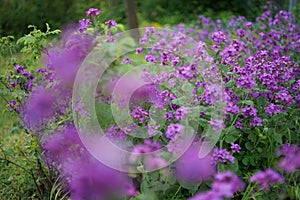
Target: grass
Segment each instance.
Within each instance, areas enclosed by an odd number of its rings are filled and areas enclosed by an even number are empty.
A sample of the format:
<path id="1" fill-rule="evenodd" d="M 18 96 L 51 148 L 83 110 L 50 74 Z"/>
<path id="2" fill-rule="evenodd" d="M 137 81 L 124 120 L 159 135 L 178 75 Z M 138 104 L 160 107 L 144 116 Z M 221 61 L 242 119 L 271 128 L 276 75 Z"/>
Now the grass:
<path id="1" fill-rule="evenodd" d="M 30 140 L 30 136 L 25 133 L 21 128 L 18 117 L 16 114 L 9 112 L 6 108 L 6 103 L 2 98 L 0 101 L 1 118 L 0 123 L 0 191 L 0 199 L 36 199 L 35 188 L 34 181 L 32 181 L 32 175 L 28 172 L 34 169 L 35 164 L 35 160 L 29 149 L 24 146 L 24 140 Z"/>

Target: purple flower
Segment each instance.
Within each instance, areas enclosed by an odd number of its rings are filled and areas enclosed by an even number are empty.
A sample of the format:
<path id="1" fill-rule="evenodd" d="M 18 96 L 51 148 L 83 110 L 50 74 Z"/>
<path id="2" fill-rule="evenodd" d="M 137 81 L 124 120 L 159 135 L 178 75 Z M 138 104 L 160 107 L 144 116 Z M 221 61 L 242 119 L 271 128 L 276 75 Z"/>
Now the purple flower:
<path id="1" fill-rule="evenodd" d="M 157 63 L 157 57 L 155 56 L 150 55 L 146 55 L 145 59 L 147 63 L 148 62 Z"/>
<path id="2" fill-rule="evenodd" d="M 143 48 L 141 47 L 140 47 L 136 49 L 136 54 L 139 54 L 143 52 Z"/>
<path id="3" fill-rule="evenodd" d="M 175 114 L 175 118 L 176 120 L 180 120 L 185 119 L 188 113 L 190 112 L 188 108 L 183 106 L 182 106 L 176 110 Z"/>
<path id="4" fill-rule="evenodd" d="M 193 197 L 188 199 L 191 200 L 221 200 L 225 198 L 229 198 L 233 197 L 236 192 L 240 192 L 244 190 L 245 188 L 245 184 L 237 175 L 230 171 L 224 171 L 226 172 L 216 174 L 214 182 L 213 181 L 211 190 L 205 192 L 201 192 L 197 194 Z"/>
<path id="5" fill-rule="evenodd" d="M 220 133 L 220 131 L 221 131 L 226 127 L 223 120 L 219 119 L 212 119 L 214 120 L 210 120 L 209 123 L 211 128 L 218 133 Z"/>
<path id="6" fill-rule="evenodd" d="M 137 105 L 135 104 L 145 103 L 149 104 L 153 103 L 154 105 L 158 107 L 162 105 L 163 103 L 162 99 L 160 96 L 160 92 L 154 84 L 148 84 L 141 86 L 143 87 L 136 88 L 136 83 L 135 81 L 139 75 L 139 74 L 135 75 L 129 76 L 125 78 L 124 77 L 120 80 L 122 80 L 122 84 L 118 83 L 119 79 L 121 78 L 117 77 L 109 83 L 105 90 L 109 94 L 115 93 L 112 99 L 115 101 L 121 101 L 115 98 L 118 97 L 125 99 L 128 99 L 130 104 Z M 134 91 L 133 93 L 131 92 Z"/>
<path id="7" fill-rule="evenodd" d="M 145 158 L 147 157 L 147 153 L 152 152 L 154 152 L 158 150 L 162 147 L 160 143 L 152 140 L 150 139 L 146 139 L 143 144 L 138 144 L 134 146 L 131 152 L 131 157 L 130 155 L 129 161 L 132 163 L 136 162 L 139 158 Z"/>
<path id="8" fill-rule="evenodd" d="M 292 147 L 290 143 L 285 143 L 285 145 L 284 143 L 278 151 L 278 155 L 284 155 L 289 152 L 292 148 L 290 147 Z M 295 145 L 294 147 L 296 147 Z"/>
<path id="9" fill-rule="evenodd" d="M 171 121 L 173 118 L 173 113 L 171 112 L 166 112 L 164 116 L 167 121 Z"/>
<path id="10" fill-rule="evenodd" d="M 47 162 L 52 163 L 52 165 L 57 166 L 65 162 L 69 159 L 71 160 L 75 160 L 77 155 L 79 155 L 82 150 L 83 145 L 79 137 L 75 127 L 71 126 L 69 126 L 60 131 L 53 133 L 47 137 L 46 138 L 42 145 L 42 146 L 45 151 L 45 155 Z"/>
<path id="11" fill-rule="evenodd" d="M 242 120 L 237 120 L 235 124 L 235 125 L 237 129 L 243 129 L 243 120 L 241 119 Z"/>
<path id="12" fill-rule="evenodd" d="M 166 133 L 166 137 L 172 140 L 176 140 L 181 133 L 182 133 L 184 128 L 183 125 L 179 124 L 170 124 L 167 128 Z"/>
<path id="13" fill-rule="evenodd" d="M 238 113 L 240 109 L 238 105 L 234 104 L 231 102 L 229 102 L 227 107 L 226 110 L 227 113 L 238 114 Z"/>
<path id="14" fill-rule="evenodd" d="M 107 130 L 105 133 L 105 136 L 109 138 L 114 141 L 118 140 L 123 141 L 126 139 L 126 134 L 121 128 L 117 126 L 111 125 Z"/>
<path id="15" fill-rule="evenodd" d="M 143 124 L 145 122 L 147 123 L 149 119 L 149 112 L 145 110 L 139 106 L 137 106 L 131 111 L 131 115 L 134 120 L 138 120 L 140 124 Z"/>
<path id="16" fill-rule="evenodd" d="M 240 76 L 242 77 L 238 78 L 236 82 L 237 84 L 238 85 L 243 88 L 250 89 L 254 89 L 256 81 L 255 80 L 252 75 L 246 75 L 244 76 Z"/>
<path id="17" fill-rule="evenodd" d="M 227 42 L 225 34 L 221 31 L 215 31 L 217 32 L 213 32 L 212 35 L 211 39 L 214 43 L 215 42 L 219 44 L 221 43 L 225 43 Z"/>
<path id="18" fill-rule="evenodd" d="M 165 102 L 166 104 L 171 103 L 172 100 L 176 99 L 176 96 L 168 91 L 169 90 L 164 90 L 160 92 L 160 96 L 164 103 Z"/>
<path id="19" fill-rule="evenodd" d="M 198 73 L 198 70 L 196 65 L 190 64 L 192 65 L 183 66 L 179 67 L 177 71 L 178 74 L 185 79 L 192 79 L 196 77 L 197 77 Z"/>
<path id="20" fill-rule="evenodd" d="M 293 101 L 293 98 L 292 97 L 287 90 L 283 90 L 281 91 L 280 92 L 276 94 L 275 99 L 276 97 L 276 103 L 283 102 L 285 102 L 288 107 Z"/>
<path id="21" fill-rule="evenodd" d="M 94 17 L 98 16 L 101 12 L 99 9 L 95 8 L 90 8 L 86 11 L 86 15 L 90 17 Z"/>
<path id="22" fill-rule="evenodd" d="M 25 67 L 17 64 L 14 69 L 15 72 L 19 74 L 23 73 L 25 71 Z"/>
<path id="23" fill-rule="evenodd" d="M 149 171 L 160 169 L 165 167 L 168 166 L 168 162 L 163 158 L 159 156 L 146 156 L 145 159 L 145 169 L 147 170 L 151 170 Z"/>
<path id="24" fill-rule="evenodd" d="M 40 68 L 35 71 L 39 74 L 41 74 L 45 73 L 49 70 L 47 68 Z"/>
<path id="25" fill-rule="evenodd" d="M 262 121 L 263 120 L 259 117 L 255 116 L 251 122 L 250 121 L 250 126 L 256 127 L 259 126 L 263 126 Z"/>
<path id="26" fill-rule="evenodd" d="M 27 78 L 27 79 L 32 80 L 35 78 L 32 74 L 29 73 L 24 70 L 20 73 Z"/>
<path id="27" fill-rule="evenodd" d="M 220 45 L 218 44 L 213 44 L 215 45 L 211 45 L 210 47 L 213 51 L 218 52 L 220 48 Z"/>
<path id="28" fill-rule="evenodd" d="M 115 198 L 120 199 L 124 196 L 129 195 L 134 195 L 135 193 L 128 190 L 129 178 L 127 178 L 125 174 L 104 165 L 98 161 L 88 162 L 79 162 L 74 161 L 70 167 L 71 173 L 69 179 L 71 180 L 69 184 L 70 191 L 70 195 L 71 199 L 77 200 L 88 199 L 113 199 Z"/>
<path id="29" fill-rule="evenodd" d="M 89 113 L 86 109 L 85 111 L 84 104 L 81 102 L 77 102 L 75 106 L 74 107 L 74 111 L 78 112 L 81 117 L 84 117 L 88 115 Z"/>
<path id="30" fill-rule="evenodd" d="M 12 89 L 14 89 L 18 84 L 18 82 L 11 81 L 9 84 L 9 88 Z"/>
<path id="31" fill-rule="evenodd" d="M 93 44 L 93 39 L 90 35 L 84 34 L 77 34 L 71 29 L 69 34 L 64 35 L 64 39 L 61 45 L 48 49 L 48 54 L 46 58 L 46 64 L 53 72 L 53 77 L 58 83 L 63 90 L 72 89 L 76 74 L 82 62 L 89 52 L 89 51 Z"/>
<path id="32" fill-rule="evenodd" d="M 201 96 L 200 98 L 207 104 L 212 105 L 216 104 L 218 102 L 225 101 L 225 99 L 223 99 L 223 94 L 225 97 L 225 94 L 222 87 L 215 84 L 206 84 L 205 87 L 204 92 Z"/>
<path id="33" fill-rule="evenodd" d="M 170 59 L 171 66 L 175 67 L 180 61 L 180 58 L 178 57 L 174 57 Z"/>
<path id="34" fill-rule="evenodd" d="M 121 63 L 122 64 L 132 64 L 132 60 L 126 57 L 124 57 Z"/>
<path id="35" fill-rule="evenodd" d="M 272 103 L 266 107 L 266 113 L 269 115 L 274 115 L 280 113 L 278 112 L 282 112 L 281 111 L 280 107 Z"/>
<path id="36" fill-rule="evenodd" d="M 270 186 L 276 183 L 282 183 L 284 182 L 284 178 L 278 173 L 275 171 L 271 169 L 268 169 L 264 171 L 259 171 L 254 174 L 250 179 L 250 182 L 254 182 L 259 184 L 262 189 L 267 190 L 271 187 Z"/>
<path id="37" fill-rule="evenodd" d="M 148 134 L 151 136 L 153 136 L 157 134 L 157 132 L 160 127 L 159 125 L 148 125 Z"/>
<path id="38" fill-rule="evenodd" d="M 16 110 L 16 101 L 12 100 L 10 100 L 9 103 L 9 109 L 11 113 L 15 108 Z"/>
<path id="39" fill-rule="evenodd" d="M 245 23 L 245 25 L 246 27 L 251 29 L 252 27 L 253 29 L 253 23 L 249 22 Z"/>
<path id="40" fill-rule="evenodd" d="M 137 195 L 138 193 L 136 188 L 131 184 L 126 184 L 125 188 L 125 192 L 128 197 L 133 197 Z"/>
<path id="41" fill-rule="evenodd" d="M 280 161 L 279 163 L 279 167 L 289 173 L 290 173 L 300 168 L 300 147 L 295 145 L 291 145 L 288 143 L 284 145 L 278 150 L 278 154 L 283 156 Z"/>
<path id="42" fill-rule="evenodd" d="M 152 150 L 150 151 L 155 151 L 161 148 L 163 146 L 157 141 L 155 141 L 151 139 L 145 139 L 144 142 L 144 144 L 149 146 Z"/>
<path id="43" fill-rule="evenodd" d="M 142 38 L 139 39 L 139 44 L 141 44 L 142 45 L 147 43 L 148 42 L 148 38 L 146 37 Z"/>
<path id="44" fill-rule="evenodd" d="M 106 26 L 107 24 L 109 28 L 112 28 L 116 26 L 117 24 L 115 20 L 108 20 L 105 22 Z"/>
<path id="45" fill-rule="evenodd" d="M 75 127 L 69 126 L 58 132 L 53 133 L 47 136 L 43 144 L 46 159 L 49 164 L 56 169 L 58 169 L 67 188 L 70 192 L 70 198 L 75 200 L 88 199 L 109 199 L 112 197 L 116 197 L 120 198 L 127 195 L 129 196 L 134 195 L 133 188 L 129 189 L 130 180 L 127 175 L 111 168 L 106 166 L 97 160 L 91 155 L 89 153 L 82 143 L 77 131 Z"/>
<path id="46" fill-rule="evenodd" d="M 38 129 L 55 115 L 55 107 L 56 99 L 53 93 L 53 92 L 43 88 L 39 88 L 34 91 L 31 94 L 29 98 L 26 102 L 24 109 L 21 112 L 25 122 L 28 127 L 33 129 L 37 128 Z"/>
<path id="47" fill-rule="evenodd" d="M 26 82 L 25 85 L 25 89 L 29 91 L 31 91 L 33 86 L 33 84 L 32 80 L 30 80 Z"/>
<path id="48" fill-rule="evenodd" d="M 243 38 L 245 35 L 245 30 L 241 28 L 240 27 L 237 31 L 237 35 L 239 38 Z"/>
<path id="49" fill-rule="evenodd" d="M 213 191 L 223 197 L 228 198 L 232 197 L 234 194 L 235 193 L 239 191 L 243 191 L 245 187 L 245 183 L 241 181 L 241 180 L 237 175 L 230 171 L 226 171 L 226 172 L 216 174 L 215 179 L 215 180 L 212 184 L 212 191 Z"/>
<path id="50" fill-rule="evenodd" d="M 200 182 L 208 180 L 213 177 L 213 176 L 216 172 L 216 167 L 211 165 L 210 161 L 211 161 L 212 154 L 211 153 L 206 156 L 203 158 L 199 158 L 199 154 L 200 146 L 202 146 L 198 143 L 195 143 L 190 146 L 187 151 L 185 151 L 183 155 L 176 161 L 175 166 L 175 172 L 177 179 L 191 184 Z"/>
<path id="51" fill-rule="evenodd" d="M 212 161 L 211 161 L 213 165 L 216 165 L 218 162 L 219 161 L 224 163 L 228 161 L 231 161 L 229 162 L 234 163 L 235 159 L 226 149 L 216 148 L 214 150 Z"/>
<path id="52" fill-rule="evenodd" d="M 253 106 L 247 106 L 243 108 L 242 109 L 242 115 L 243 115 L 247 118 L 248 118 L 252 116 L 254 117 L 257 116 L 257 109 Z"/>
<path id="53" fill-rule="evenodd" d="M 89 19 L 84 19 L 86 18 L 79 20 L 79 32 L 83 32 L 83 31 L 87 30 L 87 29 L 91 24 L 91 20 Z"/>
<path id="54" fill-rule="evenodd" d="M 211 190 L 204 192 L 200 192 L 198 193 L 194 196 L 188 199 L 189 200 L 223 200 L 222 196 L 218 193 L 217 193 L 212 190 Z"/>
<path id="55" fill-rule="evenodd" d="M 230 142 L 231 146 L 232 147 L 230 147 L 233 153 L 240 152 L 241 148 L 239 145 L 240 144 L 236 144 L 232 142 L 231 144 Z"/>

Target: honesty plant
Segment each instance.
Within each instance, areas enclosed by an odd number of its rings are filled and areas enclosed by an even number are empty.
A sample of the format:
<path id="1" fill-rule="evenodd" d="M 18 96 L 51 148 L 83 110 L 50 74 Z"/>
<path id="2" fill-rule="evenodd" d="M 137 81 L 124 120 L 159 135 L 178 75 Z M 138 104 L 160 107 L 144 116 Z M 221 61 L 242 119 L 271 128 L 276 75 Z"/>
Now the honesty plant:
<path id="1" fill-rule="evenodd" d="M 286 195 L 299 181 L 299 131 L 300 85 L 299 76 L 300 28 L 291 14 L 282 10 L 273 16 L 274 8 L 268 4 L 264 13 L 254 22 L 249 22 L 243 17 L 232 17 L 228 24 L 200 16 L 193 28 L 181 24 L 171 30 L 151 27 L 124 32 L 123 27 L 112 20 L 101 23 L 101 11 L 95 8 L 86 11 L 87 18 L 79 21 L 79 29 L 64 30 L 60 43 L 45 50 L 42 59 L 45 66 L 36 72 L 44 77 L 40 82 L 34 82 L 36 77 L 26 71 L 26 66 L 16 65 L 14 71 L 7 79 L 7 86 L 13 90 L 19 84 L 21 89 L 31 93 L 18 108 L 14 100 L 10 100 L 10 109 L 18 111 L 27 128 L 38 137 L 42 145 L 44 159 L 50 169 L 55 171 L 60 175 L 67 191 L 72 199 L 144 198 L 161 199 L 221 199 L 226 198 L 243 199 L 276 195 L 275 187 L 279 184 L 288 184 L 283 188 Z M 130 36 L 139 30 L 142 36 L 137 42 Z M 293 173 L 295 179 L 283 178 L 287 173 Z"/>

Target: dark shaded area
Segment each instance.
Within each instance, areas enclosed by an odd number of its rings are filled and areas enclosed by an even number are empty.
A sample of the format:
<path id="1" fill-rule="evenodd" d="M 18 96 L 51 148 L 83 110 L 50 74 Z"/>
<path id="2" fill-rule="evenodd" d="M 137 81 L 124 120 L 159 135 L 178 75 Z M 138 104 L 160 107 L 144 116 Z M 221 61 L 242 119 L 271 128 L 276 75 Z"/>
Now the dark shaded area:
<path id="1" fill-rule="evenodd" d="M 0 0 L 0 35 L 3 36 L 12 35 L 17 37 L 29 32 L 28 25 L 32 24 L 45 31 L 46 29 L 45 23 L 48 23 L 52 29 L 61 29 L 65 25 L 71 23 L 78 23 L 79 19 L 86 17 L 85 12 L 90 7 L 100 8 L 102 12 L 101 15 L 104 19 L 108 19 L 112 18 L 118 21 L 125 21 L 125 8 L 122 0 Z"/>
<path id="2" fill-rule="evenodd" d="M 27 26 L 31 24 L 35 25 L 45 31 L 45 23 L 48 22 L 53 29 L 60 28 L 67 23 L 77 23 L 79 19 L 84 18 L 86 10 L 91 7 L 99 8 L 102 12 L 101 16 L 103 20 L 110 19 L 114 19 L 119 23 L 128 24 L 126 18 L 126 9 L 124 0 L 49 0 L 0 0 L 0 35 L 3 36 L 9 35 L 20 36 L 28 32 Z M 242 15 L 251 20 L 255 20 L 255 17 L 261 13 L 267 0 L 209 0 L 184 0 L 141 0 L 136 2 L 139 21 L 156 22 L 160 24 L 169 24 L 188 23 L 196 20 L 198 15 L 205 15 L 214 18 L 229 19 L 231 15 Z M 289 0 L 272 0 L 280 9 L 288 9 L 289 5 Z"/>

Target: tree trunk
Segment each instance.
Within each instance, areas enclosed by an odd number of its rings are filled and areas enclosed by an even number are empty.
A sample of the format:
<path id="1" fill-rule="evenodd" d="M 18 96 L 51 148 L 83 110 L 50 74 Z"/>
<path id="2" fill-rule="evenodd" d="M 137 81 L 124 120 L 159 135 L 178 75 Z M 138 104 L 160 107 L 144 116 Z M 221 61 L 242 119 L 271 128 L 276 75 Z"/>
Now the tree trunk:
<path id="1" fill-rule="evenodd" d="M 137 16 L 136 7 L 134 0 L 125 0 L 126 9 L 127 13 L 127 17 L 129 28 L 130 29 L 134 29 L 138 28 L 138 20 Z M 139 40 L 140 36 L 139 32 L 137 31 L 132 31 L 131 34 L 133 38 L 137 41 Z"/>

